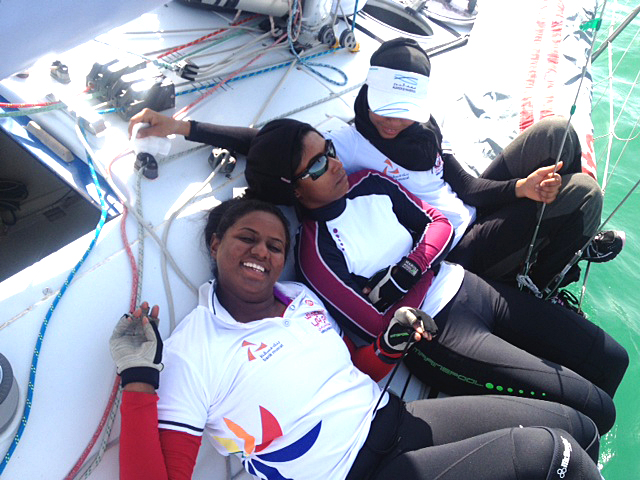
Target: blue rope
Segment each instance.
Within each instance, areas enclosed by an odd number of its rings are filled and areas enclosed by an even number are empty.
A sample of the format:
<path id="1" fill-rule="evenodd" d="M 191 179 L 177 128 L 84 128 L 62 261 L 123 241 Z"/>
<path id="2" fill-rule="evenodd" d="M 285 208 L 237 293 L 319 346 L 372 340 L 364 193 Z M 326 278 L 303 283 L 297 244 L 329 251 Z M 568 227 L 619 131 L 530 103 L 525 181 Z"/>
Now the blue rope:
<path id="1" fill-rule="evenodd" d="M 52 314 L 74 277 L 76 273 L 80 268 L 93 248 L 101 231 L 106 219 L 108 209 L 104 200 L 104 193 L 100 186 L 93 164 L 91 157 L 87 151 L 87 158 L 93 182 L 97 189 L 99 195 L 101 206 L 101 216 L 95 230 L 95 235 L 87 249 L 78 263 L 74 266 L 49 309 L 42 324 L 35 347 L 31 366 L 26 400 L 20 425 L 8 450 L 0 464 L 0 475 L 2 474 L 13 454 L 25 430 L 32 406 L 33 395 L 37 369 L 38 360 L 44 336 Z"/>
<path id="2" fill-rule="evenodd" d="M 288 41 L 291 52 L 299 62 L 299 63 L 307 68 L 313 73 L 328 82 L 338 86 L 345 86 L 348 82 L 348 77 L 343 71 L 338 68 L 328 64 L 318 63 L 309 63 L 306 58 L 302 58 L 295 50 L 292 39 L 292 34 L 293 18 L 298 9 L 298 0 L 294 0 L 292 9 L 288 19 L 287 32 Z M 314 68 L 314 66 L 328 68 L 335 71 L 343 78 L 342 83 L 329 78 Z"/>
<path id="3" fill-rule="evenodd" d="M 351 27 L 351 30 L 354 34 L 355 32 L 356 20 L 358 9 L 358 0 L 355 1 L 353 16 Z"/>
<path id="4" fill-rule="evenodd" d="M 236 81 L 252 77 L 261 74 L 281 69 L 292 64 L 293 60 L 286 62 L 263 69 L 234 77 L 233 77 L 225 83 L 230 83 Z M 213 82 L 208 84 L 198 87 L 176 93 L 176 96 L 187 94 L 214 87 L 220 82 Z M 305 59 L 309 59 L 333 53 L 343 48 L 344 47 L 335 47 L 337 48 L 332 48 L 326 51 L 304 57 Z"/>

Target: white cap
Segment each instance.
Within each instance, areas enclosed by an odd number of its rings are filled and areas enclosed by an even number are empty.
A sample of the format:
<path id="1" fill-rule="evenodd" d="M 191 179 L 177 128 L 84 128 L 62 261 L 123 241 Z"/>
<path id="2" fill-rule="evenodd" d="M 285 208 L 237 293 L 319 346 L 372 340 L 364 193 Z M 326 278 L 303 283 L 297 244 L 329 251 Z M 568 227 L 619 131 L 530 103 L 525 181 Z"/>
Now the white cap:
<path id="1" fill-rule="evenodd" d="M 427 122 L 430 117 L 430 111 L 428 107 L 427 92 L 429 77 L 421 74 L 377 66 L 370 66 L 366 81 L 368 92 L 367 96 L 369 107 L 373 113 L 386 117 L 392 117 L 409 119 L 418 122 Z"/>

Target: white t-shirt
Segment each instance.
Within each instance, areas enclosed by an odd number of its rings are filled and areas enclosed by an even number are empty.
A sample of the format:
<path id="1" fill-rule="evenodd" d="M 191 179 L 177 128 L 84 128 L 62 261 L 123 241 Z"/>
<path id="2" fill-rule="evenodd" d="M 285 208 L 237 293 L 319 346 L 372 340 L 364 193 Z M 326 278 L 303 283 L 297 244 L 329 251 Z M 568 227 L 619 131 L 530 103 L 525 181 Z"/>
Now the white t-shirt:
<path id="1" fill-rule="evenodd" d="M 417 171 L 407 170 L 389 159 L 356 130 L 354 126 L 347 125 L 325 132 L 325 136 L 333 141 L 339 158 L 348 174 L 365 169 L 371 169 L 381 172 L 399 182 L 408 190 L 443 213 L 449 219 L 455 230 L 455 235 L 452 246 L 456 245 L 468 227 L 476 219 L 476 209 L 464 203 L 443 179 L 443 161 L 439 155 L 434 167 L 427 171 Z"/>
<path id="2" fill-rule="evenodd" d="M 276 290 L 291 300 L 283 317 L 270 318 L 246 323 L 237 323 L 220 304 L 214 294 L 214 283 L 201 286 L 199 305 L 179 325 L 165 344 L 163 359 L 165 367 L 161 374 L 158 409 L 159 427 L 205 436 L 222 455 L 239 454 L 248 472 L 260 478 L 273 478 L 274 469 L 284 478 L 329 480 L 345 478 L 367 436 L 380 390 L 377 384 L 353 365 L 349 352 L 332 320 L 317 297 L 300 283 L 277 283 Z M 386 397 L 379 408 L 386 404 Z"/>

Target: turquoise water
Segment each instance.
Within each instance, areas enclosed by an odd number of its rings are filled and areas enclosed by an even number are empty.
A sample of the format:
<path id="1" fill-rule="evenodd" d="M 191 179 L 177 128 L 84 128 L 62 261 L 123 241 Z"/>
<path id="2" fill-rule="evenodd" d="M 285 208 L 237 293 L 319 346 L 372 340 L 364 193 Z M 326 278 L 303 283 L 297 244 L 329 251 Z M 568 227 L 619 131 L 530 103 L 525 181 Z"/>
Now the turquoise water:
<path id="1" fill-rule="evenodd" d="M 640 479 L 640 236 L 639 187 L 620 208 L 605 229 L 623 229 L 627 234 L 627 242 L 622 253 L 612 262 L 592 266 L 588 279 L 584 307 L 590 319 L 605 329 L 627 349 L 630 357 L 630 366 L 614 399 L 618 414 L 615 426 L 602 440 L 601 457 L 602 473 L 606 480 L 619 480 Z M 604 180 L 610 122 L 609 118 L 610 92 L 613 96 L 613 115 L 616 137 L 623 139 L 637 135 L 640 130 L 636 123 L 640 117 L 640 88 L 633 88 L 640 66 L 640 14 L 613 43 L 612 65 L 614 69 L 613 88 L 609 90 L 609 62 L 607 50 L 603 52 L 593 64 L 594 94 L 593 120 L 595 131 L 595 148 L 600 184 Z M 640 178 L 640 137 L 627 142 L 615 139 L 610 157 L 609 180 L 605 187 L 605 202 L 603 220 L 615 209 Z M 621 0 L 617 2 L 608 2 L 596 43 L 596 48 L 609 36 L 609 24 L 616 26 L 637 6 L 637 0 Z"/>

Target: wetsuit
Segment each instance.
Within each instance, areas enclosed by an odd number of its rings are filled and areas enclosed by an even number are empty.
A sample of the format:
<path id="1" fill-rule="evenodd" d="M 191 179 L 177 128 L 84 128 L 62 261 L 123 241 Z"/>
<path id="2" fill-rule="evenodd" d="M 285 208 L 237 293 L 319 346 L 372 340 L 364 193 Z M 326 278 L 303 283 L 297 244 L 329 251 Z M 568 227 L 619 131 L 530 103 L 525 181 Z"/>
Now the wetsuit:
<path id="1" fill-rule="evenodd" d="M 262 478 L 353 479 L 377 478 L 505 480 L 515 478 L 547 478 L 548 473 L 563 469 L 565 479 L 600 479 L 597 468 L 598 434 L 592 420 L 568 407 L 550 402 L 502 397 L 461 397 L 404 403 L 386 393 L 376 411 L 381 389 L 371 378 L 354 367 L 348 350 L 335 325 L 316 297 L 300 284 L 291 283 L 277 284 L 274 292 L 287 306 L 283 316 L 242 323 L 236 322 L 218 301 L 211 284 L 200 289 L 200 305 L 182 322 L 166 342 L 158 396 L 128 391 L 123 395 L 120 452 L 121 479 L 150 478 L 190 479 L 202 435 L 207 437 L 222 455 L 234 454 L 241 458 L 247 472 Z"/>
<path id="2" fill-rule="evenodd" d="M 440 330 L 434 342 L 419 342 L 405 360 L 412 373 L 425 382 L 451 394 L 479 394 L 494 393 L 552 400 L 569 405 L 589 415 L 596 423 L 601 433 L 608 431 L 615 421 L 615 410 L 612 398 L 628 365 L 627 351 L 604 331 L 579 314 L 503 284 L 490 284 L 460 267 L 443 262 L 432 266 L 429 272 L 439 272 L 433 277 L 426 275 L 401 300 L 384 312 L 375 309 L 361 291 L 371 273 L 394 264 L 400 258 L 419 248 L 421 235 L 416 234 L 416 225 L 427 225 L 436 216 L 434 209 L 379 172 L 363 171 L 349 176 L 350 189 L 345 198 L 321 208 L 305 211 L 295 257 L 302 277 L 322 298 L 329 311 L 343 327 L 368 341 L 384 329 L 395 309 L 404 305 L 422 308 L 434 318 Z M 399 244 L 397 231 L 403 226 L 415 239 L 413 244 Z M 403 198 L 415 208 L 404 208 L 396 202 Z M 417 217 L 408 221 L 407 214 Z M 371 221 L 373 211 L 377 219 Z M 367 262 L 356 260 L 367 257 Z"/>

